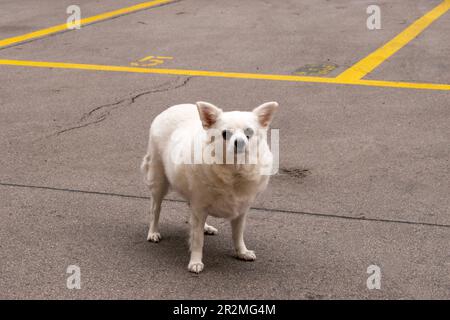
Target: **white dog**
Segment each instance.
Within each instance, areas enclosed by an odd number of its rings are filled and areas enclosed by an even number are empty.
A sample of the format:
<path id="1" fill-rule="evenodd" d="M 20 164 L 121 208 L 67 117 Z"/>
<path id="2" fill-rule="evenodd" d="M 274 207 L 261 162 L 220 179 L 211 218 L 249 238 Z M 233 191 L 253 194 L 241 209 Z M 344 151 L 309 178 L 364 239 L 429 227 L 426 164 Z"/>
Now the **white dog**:
<path id="1" fill-rule="evenodd" d="M 147 239 L 153 243 L 161 240 L 158 225 L 162 200 L 167 193 L 170 186 L 188 201 L 191 208 L 190 223 L 190 246 L 191 254 L 188 266 L 189 271 L 197 273 L 203 271 L 202 255 L 204 234 L 216 234 L 218 229 L 206 224 L 207 215 L 229 219 L 231 223 L 233 240 L 238 258 L 249 261 L 257 259 L 254 251 L 247 249 L 243 237 L 246 215 L 256 195 L 266 188 L 272 168 L 273 157 L 267 144 L 267 129 L 278 106 L 276 102 L 265 103 L 250 112 L 225 112 L 210 103 L 199 102 L 195 104 L 183 104 L 170 107 L 155 118 L 150 129 L 148 151 L 142 162 L 141 168 L 151 192 L 151 221 Z"/>

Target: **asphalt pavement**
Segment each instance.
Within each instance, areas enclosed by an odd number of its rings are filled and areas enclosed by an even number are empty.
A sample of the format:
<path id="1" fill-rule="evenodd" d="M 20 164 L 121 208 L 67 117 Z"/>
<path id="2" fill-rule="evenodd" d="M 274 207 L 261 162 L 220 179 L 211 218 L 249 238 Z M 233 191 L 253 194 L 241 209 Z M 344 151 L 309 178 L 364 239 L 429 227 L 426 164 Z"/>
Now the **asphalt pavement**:
<path id="1" fill-rule="evenodd" d="M 407 40 L 399 51 L 386 58 L 364 77 L 368 82 L 338 78 L 340 74 L 402 32 L 442 2 L 429 0 L 380 2 L 382 29 L 368 30 L 366 9 L 373 1 L 217 1 L 195 0 L 168 1 L 106 17 L 78 29 L 46 33 L 24 39 L 17 37 L 66 22 L 66 8 L 74 1 L 1 1 L 0 18 L 0 298 L 110 299 L 114 298 L 175 299 L 450 299 L 450 62 L 448 58 L 450 39 L 450 11 L 445 12 L 415 37 Z M 172 192 L 163 203 L 161 218 L 162 241 L 157 244 L 146 242 L 150 198 L 139 171 L 140 162 L 146 151 L 149 125 L 154 117 L 170 105 L 208 100 L 226 110 L 250 110 L 266 101 L 278 101 L 280 106 L 272 127 L 280 130 L 280 171 L 272 177 L 266 192 L 257 199 L 249 215 L 246 232 L 247 246 L 257 252 L 256 262 L 243 262 L 235 259 L 228 222 L 215 219 L 208 221 L 219 229 L 219 235 L 206 237 L 204 252 L 205 271 L 197 275 L 188 272 L 188 205 Z M 123 0 L 111 1 L 77 0 L 83 19 L 136 5 L 139 1 Z M 68 265 L 80 267 L 82 288 L 70 290 L 66 285 Z M 381 289 L 367 288 L 367 268 L 372 265 L 380 267 Z"/>

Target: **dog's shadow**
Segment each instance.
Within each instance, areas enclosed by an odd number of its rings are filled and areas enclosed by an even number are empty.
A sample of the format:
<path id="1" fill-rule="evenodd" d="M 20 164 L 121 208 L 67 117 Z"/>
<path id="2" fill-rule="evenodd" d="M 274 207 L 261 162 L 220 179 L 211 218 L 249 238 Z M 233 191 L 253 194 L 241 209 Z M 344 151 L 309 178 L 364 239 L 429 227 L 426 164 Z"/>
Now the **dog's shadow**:
<path id="1" fill-rule="evenodd" d="M 156 263 L 160 266 L 179 268 L 186 269 L 189 261 L 189 226 L 185 221 L 181 220 L 177 223 L 169 224 L 161 224 L 160 229 L 162 240 L 157 243 L 150 242 L 145 239 L 149 228 L 145 225 L 136 226 L 133 237 L 136 241 L 133 242 L 134 253 L 137 261 L 142 261 L 144 267 L 148 267 Z M 216 221 L 215 224 L 219 229 L 219 233 L 215 235 L 205 235 L 204 248 L 204 255 L 203 262 L 210 268 L 214 267 L 215 272 L 223 272 L 228 270 L 230 264 L 237 261 L 232 245 L 231 236 L 226 233 L 231 232 L 224 222 L 218 225 Z"/>

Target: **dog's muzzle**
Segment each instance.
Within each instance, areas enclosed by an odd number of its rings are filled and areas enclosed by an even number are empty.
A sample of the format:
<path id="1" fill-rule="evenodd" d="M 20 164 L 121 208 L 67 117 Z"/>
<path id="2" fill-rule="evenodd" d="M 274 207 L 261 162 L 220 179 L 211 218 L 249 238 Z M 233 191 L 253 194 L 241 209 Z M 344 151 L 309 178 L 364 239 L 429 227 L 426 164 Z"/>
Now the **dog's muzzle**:
<path id="1" fill-rule="evenodd" d="M 246 143 L 246 141 L 242 138 L 237 138 L 234 142 L 234 151 L 237 153 L 241 153 L 245 151 Z"/>

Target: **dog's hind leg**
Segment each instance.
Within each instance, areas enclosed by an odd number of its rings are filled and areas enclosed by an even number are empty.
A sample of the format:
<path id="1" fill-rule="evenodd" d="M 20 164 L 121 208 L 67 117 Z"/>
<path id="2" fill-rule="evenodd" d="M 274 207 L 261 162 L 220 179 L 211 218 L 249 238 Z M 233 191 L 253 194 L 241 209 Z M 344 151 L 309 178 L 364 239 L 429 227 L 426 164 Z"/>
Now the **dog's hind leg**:
<path id="1" fill-rule="evenodd" d="M 149 153 L 145 157 L 141 167 L 146 177 L 146 181 L 149 186 L 151 193 L 150 223 L 147 240 L 151 242 L 159 242 L 162 238 L 158 227 L 162 201 L 168 191 L 169 183 L 166 176 L 165 176 L 163 164 L 159 159 L 153 159 Z"/>
<path id="2" fill-rule="evenodd" d="M 210 225 L 205 222 L 204 229 L 204 233 L 207 235 L 214 235 L 218 233 L 218 229 Z"/>
<path id="3" fill-rule="evenodd" d="M 213 226 L 210 225 L 205 222 L 204 227 L 204 234 L 207 235 L 216 235 L 218 233 L 218 229 Z M 188 201 L 188 206 L 191 207 L 189 202 Z M 185 222 L 188 223 L 188 221 Z"/>

